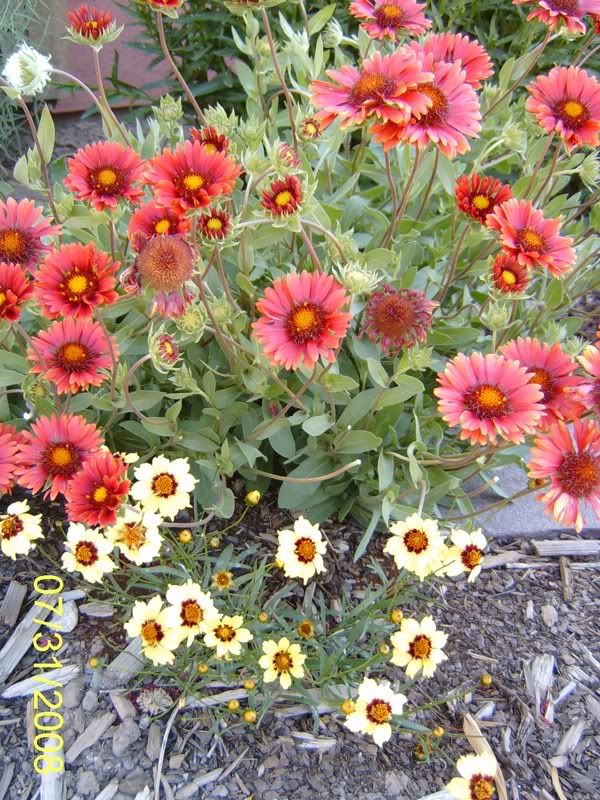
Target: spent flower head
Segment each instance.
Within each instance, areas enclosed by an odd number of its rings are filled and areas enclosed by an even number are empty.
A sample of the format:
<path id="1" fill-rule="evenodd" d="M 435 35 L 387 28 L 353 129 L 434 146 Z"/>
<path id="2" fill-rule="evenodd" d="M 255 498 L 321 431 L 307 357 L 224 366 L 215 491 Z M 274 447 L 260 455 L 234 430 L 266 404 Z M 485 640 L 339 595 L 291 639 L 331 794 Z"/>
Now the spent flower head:
<path id="1" fill-rule="evenodd" d="M 16 96 L 32 96 L 43 92 L 47 84 L 51 79 L 52 67 L 50 56 L 45 56 L 26 43 L 22 43 L 19 47 L 8 59 L 2 73 L 3 77 Z"/>

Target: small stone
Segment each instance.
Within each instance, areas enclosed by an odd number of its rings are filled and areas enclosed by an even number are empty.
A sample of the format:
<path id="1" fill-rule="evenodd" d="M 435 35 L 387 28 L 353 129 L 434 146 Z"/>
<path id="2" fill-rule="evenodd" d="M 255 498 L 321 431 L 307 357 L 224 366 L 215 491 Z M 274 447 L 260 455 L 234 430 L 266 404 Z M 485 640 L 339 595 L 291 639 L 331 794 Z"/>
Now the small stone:
<path id="1" fill-rule="evenodd" d="M 97 708 L 98 704 L 98 693 L 93 689 L 89 689 L 83 698 L 82 707 L 84 711 L 88 713 L 93 712 Z"/>
<path id="2" fill-rule="evenodd" d="M 134 797 L 146 787 L 152 784 L 152 776 L 140 769 L 137 769 L 130 773 L 123 779 L 119 781 L 119 792 L 125 795 Z"/>
<path id="3" fill-rule="evenodd" d="M 550 628 L 554 627 L 558 621 L 558 613 L 555 607 L 549 604 L 543 606 L 541 611 L 543 620 L 546 625 Z"/>
<path id="4" fill-rule="evenodd" d="M 113 734 L 112 750 L 114 755 L 118 757 L 122 756 L 126 752 L 130 745 L 139 740 L 141 736 L 141 732 L 138 725 L 130 718 L 126 718 L 121 724 L 117 726 Z"/>
<path id="5" fill-rule="evenodd" d="M 161 725 L 157 722 L 152 722 L 148 731 L 148 738 L 146 748 L 146 754 L 152 761 L 156 761 L 160 754 L 162 739 Z"/>
<path id="6" fill-rule="evenodd" d="M 69 633 L 73 631 L 78 624 L 79 614 L 77 606 L 74 600 L 69 600 L 63 604 L 63 613 L 61 619 L 61 633 Z"/>
<path id="7" fill-rule="evenodd" d="M 214 797 L 229 797 L 229 791 L 225 785 L 218 785 L 211 790 L 211 795 Z"/>
<path id="8" fill-rule="evenodd" d="M 63 704 L 65 708 L 76 708 L 80 706 L 83 694 L 84 686 L 84 682 L 82 678 L 76 678 L 68 683 L 62 690 L 63 700 Z"/>
<path id="9" fill-rule="evenodd" d="M 389 771 L 385 773 L 385 792 L 387 797 L 392 798 L 401 798 L 405 797 L 405 793 L 410 783 L 409 779 L 405 774 L 394 771 Z"/>
<path id="10" fill-rule="evenodd" d="M 82 770 L 78 775 L 76 787 L 78 792 L 83 795 L 96 795 L 99 790 L 99 784 L 94 773 L 90 770 Z"/>

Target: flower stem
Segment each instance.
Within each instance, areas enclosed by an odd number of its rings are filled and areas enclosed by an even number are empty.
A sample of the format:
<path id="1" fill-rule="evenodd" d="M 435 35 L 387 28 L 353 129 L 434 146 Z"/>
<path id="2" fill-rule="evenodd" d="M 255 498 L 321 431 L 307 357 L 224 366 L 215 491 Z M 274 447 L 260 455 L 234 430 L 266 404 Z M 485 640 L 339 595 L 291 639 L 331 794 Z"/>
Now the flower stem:
<path id="1" fill-rule="evenodd" d="M 36 127 L 34 121 L 27 105 L 23 99 L 19 97 L 18 101 L 27 120 L 35 147 L 39 157 L 42 174 L 46 190 L 48 202 L 53 216 L 56 222 L 60 222 L 60 220 L 54 201 L 48 168 L 38 136 Z"/>
<path id="2" fill-rule="evenodd" d="M 166 41 L 164 29 L 163 16 L 161 12 L 157 12 L 157 28 L 160 44 L 164 55 L 176 78 L 184 92 L 188 100 L 194 109 L 198 118 L 202 125 L 206 125 L 207 121 L 191 90 L 177 66 L 171 55 Z"/>
<path id="3" fill-rule="evenodd" d="M 266 35 L 268 41 L 274 68 L 277 75 L 283 91 L 290 123 L 290 128 L 295 152 L 298 156 L 298 142 L 296 133 L 293 106 L 293 99 L 288 87 L 276 53 L 276 49 L 268 16 L 266 10 L 262 8 L 262 17 Z"/>
<path id="4" fill-rule="evenodd" d="M 279 475 L 259 470 L 253 470 L 258 474 L 276 480 L 288 482 L 301 483 L 314 483 L 335 478 L 343 474 L 352 468 L 361 464 L 361 459 L 356 459 L 356 460 L 333 471 L 323 475 L 311 477 L 300 477 Z"/>
<path id="5" fill-rule="evenodd" d="M 119 132 L 124 141 L 128 144 L 128 138 L 126 132 L 113 111 L 108 100 L 105 90 L 102 77 L 98 52 L 96 48 L 92 48 L 94 63 L 97 87 L 100 97 L 101 102 L 104 106 L 106 111 L 113 123 L 115 127 Z"/>
<path id="6" fill-rule="evenodd" d="M 415 222 L 419 221 L 426 207 L 437 173 L 439 163 L 440 151 L 436 148 L 435 156 L 431 175 L 425 191 L 421 205 L 416 215 Z"/>
<path id="7" fill-rule="evenodd" d="M 107 126 L 110 131 L 112 124 L 112 119 L 102 104 L 86 84 L 70 73 L 59 69 L 53 69 L 53 72 L 66 78 L 75 84 L 84 91 L 93 102 Z M 126 135 L 121 132 L 121 128 L 119 126 L 118 130 L 123 139 L 125 144 L 129 145 L 129 141 Z"/>

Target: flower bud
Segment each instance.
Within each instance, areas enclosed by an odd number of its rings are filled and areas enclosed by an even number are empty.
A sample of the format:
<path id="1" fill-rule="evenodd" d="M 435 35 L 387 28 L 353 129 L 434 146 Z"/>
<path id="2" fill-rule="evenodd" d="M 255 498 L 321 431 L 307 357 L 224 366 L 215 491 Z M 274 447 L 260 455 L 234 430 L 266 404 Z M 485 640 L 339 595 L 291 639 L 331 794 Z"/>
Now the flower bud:
<path id="1" fill-rule="evenodd" d="M 205 674 L 208 672 L 209 668 L 208 664 L 205 662 L 200 662 L 197 667 L 197 672 L 200 674 Z"/>
<path id="2" fill-rule="evenodd" d="M 266 125 L 266 121 L 253 116 L 251 116 L 240 123 L 238 130 L 239 135 L 242 139 L 246 146 L 254 150 L 258 148 L 261 144 L 265 135 Z"/>
<path id="3" fill-rule="evenodd" d="M 204 114 L 207 127 L 214 127 L 219 133 L 229 137 L 237 132 L 238 124 L 237 115 L 233 111 L 228 115 L 224 108 L 219 104 L 216 106 L 210 106 L 204 109 Z"/>
<path id="4" fill-rule="evenodd" d="M 178 534 L 178 538 L 179 542 L 183 544 L 187 544 L 191 542 L 193 537 L 192 532 L 188 529 L 184 529 Z"/>
<path id="5" fill-rule="evenodd" d="M 245 499 L 247 505 L 252 507 L 257 506 L 260 501 L 261 497 L 261 493 L 257 490 L 252 490 L 247 493 Z"/>
<path id="6" fill-rule="evenodd" d="M 527 135 L 525 130 L 511 120 L 509 120 L 504 126 L 502 132 L 502 140 L 504 144 L 509 150 L 518 152 L 524 154 L 527 148 Z"/>
<path id="7" fill-rule="evenodd" d="M 436 738 L 442 738 L 445 732 L 443 727 L 441 726 L 437 726 L 432 729 L 432 735 Z"/>
<path id="8" fill-rule="evenodd" d="M 236 712 L 239 710 L 240 706 L 240 702 L 236 699 L 232 699 L 227 703 L 227 707 L 230 712 Z"/>
<path id="9" fill-rule="evenodd" d="M 263 611 L 259 613 L 257 618 L 260 623 L 267 623 L 269 620 L 269 614 Z"/>
<path id="10" fill-rule="evenodd" d="M 218 324 L 225 324 L 233 319 L 233 310 L 225 296 L 220 297 L 210 303 L 211 312 L 215 320 Z"/>
<path id="11" fill-rule="evenodd" d="M 486 688 L 491 686 L 493 682 L 493 680 L 492 676 L 488 673 L 485 673 L 481 675 L 480 680 L 481 685 Z"/>
<path id="12" fill-rule="evenodd" d="M 391 622 L 396 625 L 399 625 L 402 621 L 404 617 L 402 610 L 398 608 L 395 608 L 391 610 L 389 617 Z"/>
<path id="13" fill-rule="evenodd" d="M 492 331 L 500 331 L 505 329 L 509 323 L 511 314 L 511 311 L 508 305 L 501 302 L 497 302 L 490 305 L 483 317 L 484 324 Z"/>
<path id="14" fill-rule="evenodd" d="M 336 276 L 341 284 L 353 295 L 369 294 L 376 288 L 380 281 L 381 277 L 377 272 L 372 272 L 356 261 L 352 261 L 343 266 L 339 266 L 335 271 Z"/>
<path id="15" fill-rule="evenodd" d="M 255 689 L 256 687 L 256 682 L 252 679 L 247 679 L 244 683 L 244 687 L 247 691 L 251 691 Z"/>
<path id="16" fill-rule="evenodd" d="M 325 48 L 332 49 L 338 48 L 344 38 L 344 33 L 338 21 L 334 18 L 329 21 L 326 26 L 323 35 L 323 44 Z"/>
<path id="17" fill-rule="evenodd" d="M 31 96 L 43 92 L 47 84 L 51 79 L 52 67 L 50 57 L 43 55 L 29 45 L 24 43 L 7 59 L 2 75 L 17 96 Z"/>
<path id="18" fill-rule="evenodd" d="M 590 189 L 594 189 L 600 182 L 600 161 L 597 153 L 592 152 L 582 162 L 579 167 L 579 175 L 583 183 Z"/>
<path id="19" fill-rule="evenodd" d="M 183 313 L 173 320 L 177 328 L 184 334 L 196 342 L 202 337 L 206 326 L 207 318 L 207 314 L 205 308 L 198 303 L 192 303 L 187 305 Z"/>
<path id="20" fill-rule="evenodd" d="M 181 356 L 181 351 L 175 339 L 170 335 L 164 332 L 162 327 L 150 334 L 148 340 L 148 347 L 153 366 L 161 373 L 165 374 L 171 369 L 175 368 Z"/>
<path id="21" fill-rule="evenodd" d="M 153 113 L 158 122 L 177 122 L 182 119 L 183 114 L 182 101 L 180 97 L 175 98 L 168 94 L 160 97 L 159 106 L 152 106 Z"/>
<path id="22" fill-rule="evenodd" d="M 343 701 L 340 707 L 342 712 L 346 715 L 350 714 L 354 711 L 355 705 L 351 699 L 346 699 L 348 700 Z"/>
<path id="23" fill-rule="evenodd" d="M 243 718 L 246 723 L 251 724 L 255 723 L 257 719 L 257 713 L 252 709 L 245 709 L 243 713 Z"/>

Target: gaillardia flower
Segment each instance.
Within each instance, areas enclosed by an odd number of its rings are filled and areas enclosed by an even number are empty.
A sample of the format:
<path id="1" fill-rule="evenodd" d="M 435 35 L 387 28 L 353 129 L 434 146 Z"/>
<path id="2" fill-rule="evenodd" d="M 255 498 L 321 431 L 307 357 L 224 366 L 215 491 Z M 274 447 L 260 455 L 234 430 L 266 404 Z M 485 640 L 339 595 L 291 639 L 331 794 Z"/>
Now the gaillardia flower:
<path id="1" fill-rule="evenodd" d="M 591 345 L 584 349 L 583 353 L 577 359 L 591 378 L 591 380 L 584 379 L 580 384 L 578 388 L 578 396 L 586 407 L 595 411 L 600 415 L 600 347 Z"/>
<path id="2" fill-rule="evenodd" d="M 147 241 L 156 236 L 179 235 L 184 236 L 191 228 L 191 221 L 170 207 L 162 207 L 153 200 L 139 207 L 131 216 L 128 227 L 128 236 L 134 249 L 139 252 L 143 249 Z"/>
<path id="3" fill-rule="evenodd" d="M 421 83 L 417 91 L 429 100 L 428 109 L 415 111 L 406 124 L 393 120 L 377 123 L 370 129 L 375 139 L 387 151 L 402 142 L 413 144 L 421 150 L 431 142 L 449 159 L 468 151 L 470 146 L 467 138 L 477 138 L 479 134 L 481 116 L 478 97 L 474 89 L 466 80 L 466 74 L 459 63 L 436 62 L 431 54 L 427 54 L 423 63 L 423 68 L 434 73 L 433 81 Z"/>
<path id="4" fill-rule="evenodd" d="M 231 194 L 236 181 L 242 171 L 238 164 L 230 156 L 218 151 L 210 152 L 202 142 L 187 140 L 172 151 L 165 148 L 161 155 L 150 160 L 146 178 L 154 193 L 156 202 L 164 206 L 172 206 L 176 211 L 184 212 L 189 209 L 209 206 L 215 197 Z"/>
<path id="5" fill-rule="evenodd" d="M 546 506 L 547 513 L 551 514 L 556 521 L 566 526 L 574 526 L 578 533 L 584 527 L 580 504 L 589 503 L 596 515 L 600 520 L 600 427 L 596 421 L 588 420 L 576 420 L 571 431 L 565 423 L 559 422 L 551 426 L 548 433 L 536 438 L 529 462 L 529 475 L 534 479 L 550 480 L 550 485 L 538 497 Z"/>
<path id="6" fill-rule="evenodd" d="M 51 80 L 52 64 L 49 56 L 45 56 L 26 43 L 22 43 L 17 50 L 8 59 L 4 67 L 2 75 L 9 86 L 20 96 L 34 95 L 43 92 L 47 84 Z"/>
<path id="7" fill-rule="evenodd" d="M 49 254 L 35 274 L 35 289 L 37 298 L 45 315 L 52 319 L 62 316 L 77 317 L 91 317 L 96 306 L 113 304 L 118 296 L 115 290 L 116 279 L 115 274 L 119 266 L 118 262 L 113 262 L 108 254 L 97 249 L 93 243 L 86 244 L 71 243 L 63 245 Z"/>
<path id="8" fill-rule="evenodd" d="M 17 466 L 21 458 L 20 454 L 22 437 L 13 426 L 0 422 L 0 493 L 3 494 L 11 493 L 17 472 Z"/>
<path id="9" fill-rule="evenodd" d="M 67 28 L 68 37 L 74 42 L 80 44 L 87 44 L 99 49 L 105 44 L 115 41 L 123 30 L 123 26 L 117 27 L 110 12 L 96 9 L 93 5 L 91 8 L 84 4 L 72 11 L 68 12 L 68 20 L 69 24 Z"/>
<path id="10" fill-rule="evenodd" d="M 393 652 L 390 660 L 394 664 L 405 668 L 407 677 L 412 678 L 422 670 L 424 677 L 432 677 L 439 663 L 447 659 L 447 655 L 442 651 L 448 639 L 447 634 L 437 629 L 432 616 L 425 616 L 420 623 L 416 619 L 404 618 L 401 623 L 400 630 L 391 635 L 390 640 L 393 648 Z"/>
<path id="11" fill-rule="evenodd" d="M 294 175 L 289 175 L 283 178 L 272 181 L 268 189 L 263 191 L 261 204 L 269 213 L 276 217 L 286 216 L 296 213 L 300 208 L 302 203 L 303 195 L 302 185 L 299 179 Z"/>
<path id="12" fill-rule="evenodd" d="M 139 566 L 150 563 L 156 559 L 160 552 L 163 540 L 159 529 L 164 520 L 159 515 L 136 508 L 126 507 L 114 524 L 106 529 L 105 534 L 128 560 Z"/>
<path id="13" fill-rule="evenodd" d="M 303 665 L 306 659 L 306 655 L 302 654 L 300 645 L 291 643 L 285 636 L 277 642 L 273 640 L 266 640 L 262 645 L 263 655 L 258 662 L 264 673 L 263 679 L 265 683 L 275 682 L 278 678 L 281 686 L 285 691 L 291 687 L 292 677 L 300 679 L 305 675 Z"/>
<path id="14" fill-rule="evenodd" d="M 170 628 L 166 608 L 163 608 L 163 601 L 160 595 L 154 595 L 148 602 L 136 601 L 133 606 L 131 618 L 123 625 L 130 638 L 140 637 L 143 653 L 153 664 L 158 665 L 172 664 L 175 659 L 174 653 L 181 641 L 179 629 Z"/>
<path id="15" fill-rule="evenodd" d="M 519 263 L 530 268 L 541 266 L 547 268 L 553 276 L 560 277 L 569 272 L 575 260 L 575 253 L 572 247 L 572 238 L 560 235 L 561 219 L 545 219 L 542 211 L 536 208 L 527 200 L 511 199 L 496 207 L 486 219 L 486 225 L 491 229 L 497 231 L 503 250 L 517 259 Z"/>
<path id="16" fill-rule="evenodd" d="M 577 410 L 577 404 L 574 400 L 574 390 L 580 383 L 580 379 L 574 375 L 577 365 L 564 351 L 560 344 L 556 343 L 551 346 L 536 339 L 527 337 L 514 340 L 506 344 L 499 351 L 508 359 L 515 360 L 532 374 L 532 380 L 541 388 L 544 411 L 538 423 L 539 429 L 546 429 L 552 422 L 571 419 Z"/>
<path id="17" fill-rule="evenodd" d="M 319 139 L 322 133 L 322 126 L 318 118 L 314 116 L 308 116 L 304 118 L 300 127 L 300 134 L 302 138 L 310 141 Z"/>
<path id="18" fill-rule="evenodd" d="M 492 800 L 496 794 L 494 777 L 497 771 L 497 762 L 492 754 L 487 752 L 477 755 L 469 754 L 458 759 L 456 767 L 461 777 L 453 778 L 446 787 L 446 791 L 456 800 Z"/>
<path id="19" fill-rule="evenodd" d="M 277 279 L 265 291 L 264 297 L 257 302 L 257 308 L 261 316 L 253 325 L 254 336 L 261 345 L 266 356 L 274 365 L 281 364 L 287 369 L 295 369 L 302 363 L 309 368 L 314 367 L 320 357 L 330 362 L 335 361 L 335 352 L 346 332 L 351 320 L 351 314 L 341 310 L 351 301 L 345 291 L 333 277 L 319 272 L 312 273 L 304 271 Z"/>
<path id="20" fill-rule="evenodd" d="M 0 320 L 4 319 L 12 323 L 20 318 L 22 304 L 28 300 L 33 294 L 33 284 L 24 271 L 19 265 L 10 263 L 0 262 Z"/>
<path id="21" fill-rule="evenodd" d="M 54 323 L 47 331 L 42 331 L 32 339 L 28 352 L 28 357 L 32 363 L 31 372 L 42 375 L 45 379 L 54 383 L 59 394 L 75 393 L 93 386 L 100 386 L 107 378 L 112 361 L 106 335 L 100 324 L 87 319 L 78 319 L 68 318 Z M 118 358 L 118 347 L 115 338 L 110 336 L 111 347 L 114 357 Z"/>
<path id="22" fill-rule="evenodd" d="M 191 504 L 190 493 L 194 490 L 197 480 L 190 472 L 188 458 L 167 459 L 164 455 L 154 456 L 151 462 L 147 462 L 135 468 L 134 475 L 136 480 L 131 489 L 131 497 L 138 502 L 145 510 L 157 513 L 168 519 L 172 519 L 181 511 L 189 508 Z"/>
<path id="23" fill-rule="evenodd" d="M 230 145 L 229 139 L 223 134 L 219 133 L 216 127 L 212 126 L 208 126 L 199 130 L 192 127 L 190 130 L 191 137 L 204 145 L 205 149 L 208 153 L 220 152 L 226 154 L 228 153 Z"/>
<path id="24" fill-rule="evenodd" d="M 51 245 L 45 239 L 57 236 L 61 230 L 61 226 L 52 224 L 42 214 L 43 209 L 36 206 L 33 200 L 25 199 L 18 202 L 10 196 L 6 201 L 0 200 L 0 261 L 17 264 L 26 269 L 32 270 L 36 268 L 41 257 L 51 250 Z"/>
<path id="25" fill-rule="evenodd" d="M 62 565 L 69 572 L 79 572 L 85 581 L 92 583 L 100 583 L 104 575 L 113 571 L 116 566 L 110 557 L 113 547 L 110 541 L 105 538 L 97 528 L 87 529 L 83 524 L 70 524 L 65 545 L 67 550 L 62 556 Z"/>
<path id="26" fill-rule="evenodd" d="M 520 264 L 514 256 L 503 253 L 499 253 L 496 257 L 492 269 L 492 280 L 493 284 L 498 291 L 508 295 L 524 292 L 529 284 L 529 272 L 527 266 Z"/>
<path id="27" fill-rule="evenodd" d="M 548 27 L 551 32 L 564 25 L 569 32 L 574 34 L 585 33 L 586 27 L 584 21 L 585 16 L 600 13 L 600 0 L 513 0 L 513 4 L 519 5 L 535 3 L 536 7 L 528 15 L 527 20 L 537 19 Z"/>
<path id="28" fill-rule="evenodd" d="M 474 89 L 480 89 L 483 81 L 490 77 L 493 73 L 493 64 L 487 52 L 479 42 L 461 34 L 447 33 L 440 34 L 430 34 L 421 42 L 411 42 L 411 47 L 417 55 L 421 53 L 432 55 L 435 62 L 446 62 L 453 63 L 459 61 L 466 75 L 466 82 L 472 85 Z"/>
<path id="29" fill-rule="evenodd" d="M 26 555 L 36 546 L 35 541 L 43 537 L 41 521 L 42 514 L 31 514 L 28 499 L 10 504 L 4 514 L 0 514 L 0 551 L 6 556 L 15 561 L 17 556 Z"/>
<path id="30" fill-rule="evenodd" d="M 276 556 L 277 561 L 281 563 L 286 576 L 292 578 L 301 578 L 305 585 L 316 573 L 325 572 L 323 557 L 327 548 L 327 543 L 323 540 L 319 525 L 313 525 L 301 515 L 294 523 L 293 530 L 283 529 L 278 531 L 278 548 Z"/>
<path id="31" fill-rule="evenodd" d="M 198 219 L 198 224 L 201 236 L 205 239 L 210 241 L 226 239 L 232 228 L 231 215 L 226 210 L 211 208 L 208 213 L 201 214 Z"/>
<path id="32" fill-rule="evenodd" d="M 397 289 L 387 283 L 371 295 L 367 304 L 363 331 L 371 341 L 377 342 L 385 353 L 392 354 L 426 340 L 428 331 L 432 324 L 432 314 L 438 304 L 427 299 L 426 295 L 419 290 Z"/>
<path id="33" fill-rule="evenodd" d="M 201 591 L 201 586 L 188 579 L 183 585 L 169 584 L 166 599 L 169 606 L 167 610 L 166 618 L 170 628 L 179 629 L 181 640 L 187 639 L 187 645 L 190 646 L 197 635 L 207 633 L 212 623 L 220 619 L 221 615 L 215 606 L 210 593 Z"/>
<path id="34" fill-rule="evenodd" d="M 399 569 L 403 568 L 417 575 L 422 582 L 426 576 L 440 569 L 445 547 L 436 521 L 423 519 L 418 514 L 414 514 L 402 521 L 397 521 L 391 524 L 389 530 L 392 535 L 388 539 L 384 547 L 384 552 L 393 555 L 396 565 Z"/>
<path id="35" fill-rule="evenodd" d="M 388 38 L 394 41 L 402 33 L 418 36 L 425 32 L 432 24 L 430 20 L 426 18 L 422 12 L 426 4 L 415 2 L 415 0 L 355 0 L 350 5 L 349 10 L 352 15 L 362 21 L 361 26 L 372 39 L 380 39 Z"/>
<path id="36" fill-rule="evenodd" d="M 469 356 L 459 354 L 447 364 L 445 371 L 439 374 L 437 379 L 440 386 L 433 390 L 438 399 L 438 410 L 449 426 L 461 426 L 460 438 L 469 440 L 471 444 L 496 443 L 498 437 L 517 444 L 524 440 L 524 435 L 534 432 L 544 411 L 542 391 L 536 383 L 531 382 L 533 375 L 517 362 L 500 355 L 475 352 Z"/>
<path id="37" fill-rule="evenodd" d="M 577 67 L 555 67 L 546 75 L 540 75 L 527 87 L 530 95 L 526 103 L 526 109 L 534 115 L 542 128 L 548 133 L 558 132 L 568 151 L 575 147 L 585 145 L 596 148 L 599 144 L 600 118 L 600 83 L 596 78 Z"/>
<path id="38" fill-rule="evenodd" d="M 242 615 L 234 615 L 211 619 L 207 625 L 208 629 L 204 636 L 204 645 L 215 650 L 216 658 L 227 659 L 231 656 L 239 656 L 241 652 L 241 645 L 253 639 L 251 632 L 242 626 L 244 621 Z"/>
<path id="39" fill-rule="evenodd" d="M 374 742 L 380 747 L 391 738 L 392 732 L 391 724 L 393 716 L 401 715 L 407 699 L 405 695 L 393 692 L 388 681 L 377 682 L 370 678 L 364 678 L 358 689 L 358 696 L 353 711 L 347 715 L 344 725 L 353 732 L 367 734 L 373 737 Z"/>
<path id="40" fill-rule="evenodd" d="M 80 415 L 63 414 L 50 417 L 41 417 L 31 425 L 31 431 L 22 431 L 19 449 L 18 483 L 36 494 L 48 483 L 50 484 L 48 492 L 50 499 L 54 499 L 59 492 L 66 493 L 69 481 L 80 471 L 83 465 L 100 447 L 102 440 L 99 430 Z"/>
<path id="41" fill-rule="evenodd" d="M 451 546 L 448 547 L 444 557 L 444 574 L 451 576 L 457 576 L 468 572 L 468 582 L 474 581 L 480 573 L 484 556 L 483 552 L 487 545 L 487 541 L 480 528 L 469 533 L 463 530 L 454 530 L 450 536 Z"/>
<path id="42" fill-rule="evenodd" d="M 144 165 L 140 157 L 132 148 L 113 141 L 98 141 L 79 149 L 73 158 L 68 159 L 68 174 L 64 181 L 64 186 L 75 195 L 77 199 L 90 203 L 95 210 L 99 211 L 116 209 L 120 200 L 125 200 L 137 205 L 143 196 L 143 191 L 139 185 L 144 175 Z"/>
<path id="43" fill-rule="evenodd" d="M 459 176 L 455 184 L 455 192 L 458 208 L 482 224 L 485 224 L 488 214 L 492 213 L 496 206 L 512 198 L 512 191 L 510 186 L 497 179 L 486 176 L 482 177 L 477 174 Z"/>
<path id="44" fill-rule="evenodd" d="M 333 82 L 318 80 L 312 82 L 312 104 L 322 110 L 315 116 L 325 127 L 335 119 L 339 118 L 343 127 L 360 124 L 370 117 L 399 124 L 406 124 L 413 114 L 425 114 L 432 102 L 420 89 L 420 85 L 433 79 L 433 72 L 424 70 L 420 62 L 408 46 L 403 46 L 390 55 L 385 56 L 377 52 L 371 58 L 364 61 L 360 68 L 344 64 L 339 70 L 328 70 L 326 74 Z"/>
<path id="45" fill-rule="evenodd" d="M 128 494 L 130 482 L 127 478 L 127 467 L 120 457 L 114 455 L 107 450 L 100 450 L 89 458 L 69 483 L 66 491 L 67 505 L 67 515 L 70 521 L 83 523 L 104 527 L 115 523 L 118 510 Z"/>
<path id="46" fill-rule="evenodd" d="M 181 236 L 160 236 L 150 239 L 138 255 L 135 266 L 143 287 L 152 289 L 155 293 L 151 314 L 157 313 L 161 316 L 180 316 L 184 313 L 186 306 L 193 298 L 193 293 L 185 284 L 191 279 L 194 268 L 194 250 Z"/>

